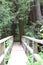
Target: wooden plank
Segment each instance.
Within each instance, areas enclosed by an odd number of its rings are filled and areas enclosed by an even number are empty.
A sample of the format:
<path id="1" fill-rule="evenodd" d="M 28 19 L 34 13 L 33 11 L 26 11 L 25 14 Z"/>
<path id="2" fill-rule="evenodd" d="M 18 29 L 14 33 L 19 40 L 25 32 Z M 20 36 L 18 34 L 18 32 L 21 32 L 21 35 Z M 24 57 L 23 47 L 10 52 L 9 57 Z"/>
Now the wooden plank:
<path id="1" fill-rule="evenodd" d="M 2 62 L 5 56 L 3 53 L 0 58 L 0 65 L 1 65 Z"/>
<path id="2" fill-rule="evenodd" d="M 38 54 L 34 54 L 35 59 L 38 61 L 39 59 L 39 61 L 42 60 L 40 56 Z"/>
<path id="3" fill-rule="evenodd" d="M 1 40 L 0 41 L 0 65 L 4 65 L 4 61 L 5 55 L 8 51 L 8 49 L 9 51 L 12 46 L 13 42 L 13 36 L 11 36 L 6 38 L 5 38 Z M 8 40 L 9 38 L 11 42 L 9 43 L 11 43 L 10 46 L 7 47 L 7 49 L 5 49 L 5 41 Z M 5 51 L 5 52 L 4 53 L 4 51 Z"/>
<path id="4" fill-rule="evenodd" d="M 38 48 L 37 50 L 38 46 L 37 48 L 37 43 L 33 41 L 32 44 L 33 42 L 32 46 L 33 44 L 33 55 L 32 53 L 33 58 L 33 62 L 34 64 L 36 57 L 35 59 L 34 54 L 38 52 Z"/>
<path id="5" fill-rule="evenodd" d="M 43 40 L 40 40 L 29 37 L 25 36 L 24 35 L 22 40 L 22 44 L 26 47 L 26 49 L 30 51 L 30 52 L 33 56 L 33 62 L 34 64 L 34 60 L 39 61 L 43 60 L 39 55 L 38 53 L 37 55 L 38 50 L 37 47 L 38 45 L 37 44 L 39 43 L 43 44 L 42 41 L 43 43 Z M 28 45 L 26 41 L 25 41 L 27 39 L 28 39 L 34 42 L 31 44 L 33 44 L 33 48 L 32 48 Z M 43 62 L 40 64 L 43 65 Z M 24 40 L 23 39 L 26 39 Z M 27 40 L 27 41 L 28 41 L 29 40 Z"/>
<path id="6" fill-rule="evenodd" d="M 5 56 L 9 50 L 10 51 L 11 48 L 13 44 L 9 44 L 11 45 L 7 47 L 5 51 Z"/>
<path id="7" fill-rule="evenodd" d="M 4 41 L 1 45 L 0 43 L 0 65 L 4 65 Z"/>
<path id="8" fill-rule="evenodd" d="M 39 61 L 42 60 L 40 56 L 39 55 L 34 53 L 34 54 L 33 53 L 33 49 L 29 46 L 23 41 L 22 41 L 24 45 L 25 43 L 25 45 L 32 55 L 33 54 L 33 56 L 34 56 L 35 60 Z"/>
<path id="9" fill-rule="evenodd" d="M 3 39 L 0 40 L 0 44 L 13 37 L 14 36 L 10 36 L 8 37 L 7 37 Z"/>
<path id="10" fill-rule="evenodd" d="M 26 40 L 27 45 L 30 45 L 30 41 L 31 40 L 27 39 Z"/>
<path id="11" fill-rule="evenodd" d="M 22 46 L 17 43 L 18 44 L 14 43 L 10 57 L 8 64 L 9 65 L 26 65 L 26 63 L 28 60 L 26 55 L 22 47 Z"/>
<path id="12" fill-rule="evenodd" d="M 41 40 L 33 38 L 26 36 L 21 36 L 24 38 L 31 40 L 40 44 L 43 44 L 43 40 Z"/>
<path id="13" fill-rule="evenodd" d="M 33 53 L 32 47 L 31 49 L 30 46 L 26 45 L 28 44 L 26 43 L 23 41 L 22 40 L 23 43 L 27 48 L 30 52 L 32 55 Z"/>
<path id="14" fill-rule="evenodd" d="M 0 65 L 6 65 L 4 63 L 4 59 Z"/>
<path id="15" fill-rule="evenodd" d="M 5 56 L 10 49 L 12 44 L 5 49 L 5 53 L 0 56 L 0 65 L 1 63 L 4 59 Z"/>
<path id="16" fill-rule="evenodd" d="M 1 44 L 0 45 L 0 55 L 4 53 L 4 43 L 3 43 Z"/>

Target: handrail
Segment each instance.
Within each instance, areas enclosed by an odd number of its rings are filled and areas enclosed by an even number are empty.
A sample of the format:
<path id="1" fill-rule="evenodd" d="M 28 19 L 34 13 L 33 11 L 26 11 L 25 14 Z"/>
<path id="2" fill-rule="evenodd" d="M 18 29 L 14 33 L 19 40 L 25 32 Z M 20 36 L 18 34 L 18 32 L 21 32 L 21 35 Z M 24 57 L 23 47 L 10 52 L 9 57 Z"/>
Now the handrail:
<path id="1" fill-rule="evenodd" d="M 42 60 L 40 56 L 39 55 L 35 53 L 36 54 L 33 54 L 33 49 L 24 42 L 23 42 L 27 48 L 29 50 L 27 51 L 31 51 L 29 52 L 34 55 L 34 56 L 35 60 L 39 61 Z"/>
<path id="2" fill-rule="evenodd" d="M 0 43 L 2 43 L 11 38 L 12 37 L 14 36 L 10 36 L 8 37 L 7 37 L 3 39 L 0 40 Z"/>
<path id="3" fill-rule="evenodd" d="M 43 44 L 43 40 L 41 40 L 33 38 L 27 36 L 23 36 L 23 38 L 26 38 L 32 41 L 36 42 L 40 44 Z"/>
<path id="4" fill-rule="evenodd" d="M 38 46 L 38 42 L 40 44 L 43 44 L 43 40 L 41 40 L 33 38 L 26 36 L 22 36 L 22 45 L 24 49 L 27 54 L 30 53 L 31 53 L 33 57 L 33 61 L 37 60 L 35 61 L 38 61 L 43 60 L 39 55 L 38 53 L 37 55 L 38 49 L 37 50 Z M 32 47 L 31 49 L 30 42 L 32 43 Z M 43 62 L 40 64 L 43 65 Z M 35 60 L 34 60 L 34 59 L 35 59 Z"/>
<path id="5" fill-rule="evenodd" d="M 0 45 L 4 46 L 3 47 L 2 50 L 0 47 L 1 51 L 0 51 L 1 53 L 3 49 L 4 54 L 3 52 L 0 56 L 0 64 L 3 62 L 1 61 L 5 62 L 2 60 L 4 60 L 6 53 L 7 55 L 8 50 L 10 50 L 10 49 L 13 44 L 13 36 L 8 36 L 10 37 L 7 37 L 3 39 L 0 40 Z M 7 40 L 11 40 L 12 38 L 12 41 L 11 41 L 9 46 L 6 48 L 5 47 L 5 43 Z M 2 43 L 3 43 L 3 44 L 2 45 Z M 3 63 L 3 65 L 4 65 L 4 64 Z"/>

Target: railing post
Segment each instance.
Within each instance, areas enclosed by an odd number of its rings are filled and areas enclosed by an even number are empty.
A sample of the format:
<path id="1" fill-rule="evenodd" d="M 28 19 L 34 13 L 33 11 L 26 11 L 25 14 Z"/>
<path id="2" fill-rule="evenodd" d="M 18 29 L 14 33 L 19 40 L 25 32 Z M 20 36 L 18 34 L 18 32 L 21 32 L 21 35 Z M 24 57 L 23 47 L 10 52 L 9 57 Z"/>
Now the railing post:
<path id="1" fill-rule="evenodd" d="M 37 53 L 38 51 L 38 46 L 37 42 L 34 42 L 33 47 L 34 45 L 34 53 Z"/>
<path id="2" fill-rule="evenodd" d="M 0 44 L 0 56 L 4 54 L 4 42 Z M 3 60 L 0 65 L 4 65 L 4 58 Z"/>
<path id="3" fill-rule="evenodd" d="M 33 65 L 34 65 L 34 60 L 35 62 L 34 55 L 34 54 L 38 52 L 38 46 L 37 48 L 38 44 L 37 43 L 33 41 L 32 44 L 33 42 Z"/>
<path id="4" fill-rule="evenodd" d="M 4 58 L 5 56 L 5 44 L 6 40 L 4 43 Z M 5 57 L 3 61 L 4 63 L 4 65 L 5 65 Z"/>
<path id="5" fill-rule="evenodd" d="M 24 46 L 25 47 L 22 41 L 22 43 L 22 44 L 22 45 L 25 50 Z M 23 37 L 22 40 L 23 41 L 25 41 L 25 39 Z"/>
<path id="6" fill-rule="evenodd" d="M 11 49 L 13 42 L 13 37 L 11 36 L 8 37 L 1 40 L 0 41 L 0 65 L 5 65 L 5 53 L 7 53 L 9 51 L 7 50 L 11 51 L 8 49 Z M 8 40 L 10 40 L 10 44 L 6 49 L 5 46 L 5 42 Z"/>
<path id="7" fill-rule="evenodd" d="M 3 50 L 4 46 L 4 43 L 1 43 L 0 46 L 0 54 L 1 56 L 4 52 L 4 48 Z"/>
<path id="8" fill-rule="evenodd" d="M 27 41 L 27 45 L 30 45 L 30 40 L 26 39 Z"/>
<path id="9" fill-rule="evenodd" d="M 43 59 L 40 57 L 40 55 L 36 53 L 38 53 L 38 43 L 41 44 L 43 43 L 43 40 L 39 40 L 39 39 L 31 38 L 31 37 L 27 37 L 27 36 L 25 36 L 23 37 L 23 40 L 22 40 L 24 44 L 23 44 L 24 49 L 25 49 L 26 53 L 28 54 L 28 51 L 32 54 L 33 57 L 33 60 L 32 60 L 32 65 L 34 65 L 34 63 L 35 61 L 40 61 L 41 60 L 42 62 L 41 62 L 41 65 L 43 65 Z M 31 43 L 32 42 L 32 48 L 31 45 L 29 43 Z M 42 49 L 43 49 L 43 46 L 42 46 Z M 27 51 L 27 50 L 29 50 Z M 29 41 L 28 41 L 29 40 Z M 42 51 L 43 51 L 43 50 Z"/>
<path id="10" fill-rule="evenodd" d="M 13 37 L 12 37 L 8 40 L 10 40 L 11 47 L 10 48 L 10 53 L 13 45 L 14 40 L 13 42 Z"/>
<path id="11" fill-rule="evenodd" d="M 26 42 L 29 47 L 30 44 L 30 40 L 26 39 Z M 30 53 L 28 49 L 27 48 L 26 46 L 26 54 L 28 55 Z"/>

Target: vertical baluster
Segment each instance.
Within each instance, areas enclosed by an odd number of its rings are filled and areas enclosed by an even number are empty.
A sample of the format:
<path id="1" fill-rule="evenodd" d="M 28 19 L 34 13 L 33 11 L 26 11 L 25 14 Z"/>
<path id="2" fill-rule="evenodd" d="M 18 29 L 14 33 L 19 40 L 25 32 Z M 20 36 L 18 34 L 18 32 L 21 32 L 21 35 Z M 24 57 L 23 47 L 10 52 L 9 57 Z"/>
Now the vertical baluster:
<path id="1" fill-rule="evenodd" d="M 0 57 L 3 53 L 4 54 L 4 42 L 0 44 Z M 3 60 L 0 65 L 4 65 L 4 58 Z"/>
<path id="2" fill-rule="evenodd" d="M 13 43 L 12 41 L 13 41 L 12 37 L 8 40 L 10 40 L 10 54 L 11 52 L 11 51 Z"/>
<path id="3" fill-rule="evenodd" d="M 32 44 L 33 42 L 33 65 L 34 65 L 34 60 L 35 62 L 34 55 L 34 54 L 38 52 L 38 47 L 36 46 L 38 46 L 36 42 L 33 41 Z"/>
<path id="4" fill-rule="evenodd" d="M 5 44 L 6 40 L 4 43 L 4 62 L 3 60 L 4 64 L 5 65 Z"/>
<path id="5" fill-rule="evenodd" d="M 37 53 L 38 51 L 38 43 L 34 42 L 33 47 L 34 45 L 34 53 Z"/>
<path id="6" fill-rule="evenodd" d="M 27 45 L 31 44 L 30 43 L 30 42 L 27 38 L 26 41 Z"/>
<path id="7" fill-rule="evenodd" d="M 25 38 L 22 38 L 22 45 L 25 51 L 25 46 L 23 42 L 25 42 Z"/>
<path id="8" fill-rule="evenodd" d="M 30 45 L 30 40 L 26 39 L 27 41 L 27 45 Z M 27 55 L 30 53 L 28 49 L 26 47 L 26 51 Z"/>

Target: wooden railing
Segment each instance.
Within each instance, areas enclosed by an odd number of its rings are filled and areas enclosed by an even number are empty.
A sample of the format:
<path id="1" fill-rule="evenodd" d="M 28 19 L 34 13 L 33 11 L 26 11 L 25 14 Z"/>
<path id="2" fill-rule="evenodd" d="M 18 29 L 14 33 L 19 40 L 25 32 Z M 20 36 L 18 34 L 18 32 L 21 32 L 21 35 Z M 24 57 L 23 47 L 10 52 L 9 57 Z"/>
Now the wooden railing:
<path id="1" fill-rule="evenodd" d="M 43 20 L 43 15 L 42 18 Z"/>
<path id="2" fill-rule="evenodd" d="M 11 48 L 13 43 L 13 36 L 10 36 L 6 38 L 0 40 L 0 65 L 5 65 L 4 61 L 5 55 L 6 55 L 8 51 L 10 51 Z M 5 46 L 6 40 L 7 42 L 9 39 L 10 43 L 8 47 L 6 49 Z"/>
<path id="3" fill-rule="evenodd" d="M 37 61 L 43 60 L 39 55 L 38 52 L 38 44 L 42 44 L 43 46 L 43 40 L 41 40 L 33 38 L 27 36 L 23 36 L 22 39 L 22 45 L 24 49 L 27 54 L 31 53 L 33 57 L 33 64 L 31 65 L 35 65 L 34 64 L 35 59 Z M 43 65 L 43 62 L 40 64 Z M 31 45 L 32 45 L 32 46 L 31 47 Z"/>

